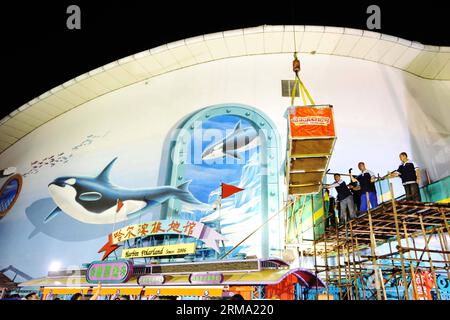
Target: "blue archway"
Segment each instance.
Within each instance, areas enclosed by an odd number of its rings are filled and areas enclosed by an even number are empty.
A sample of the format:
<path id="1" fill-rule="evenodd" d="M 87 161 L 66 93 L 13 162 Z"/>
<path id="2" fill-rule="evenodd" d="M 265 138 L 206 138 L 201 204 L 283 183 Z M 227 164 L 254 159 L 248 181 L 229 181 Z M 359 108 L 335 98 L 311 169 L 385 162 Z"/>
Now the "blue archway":
<path id="1" fill-rule="evenodd" d="M 282 205 L 282 194 L 281 183 L 284 176 L 281 169 L 280 156 L 280 138 L 274 123 L 263 113 L 255 108 L 246 105 L 234 103 L 215 105 L 204 108 L 192 114 L 179 124 L 176 128 L 176 132 L 172 139 L 172 143 L 170 147 L 170 152 L 171 159 L 169 160 L 167 182 L 171 185 L 179 185 L 185 181 L 184 172 L 188 157 L 189 141 L 195 129 L 200 126 L 202 122 L 218 116 L 227 115 L 237 116 L 247 120 L 259 132 L 260 142 L 261 186 L 261 221 L 265 221 L 270 217 L 279 211 Z M 282 219 L 280 214 L 277 219 L 271 220 L 270 224 L 265 224 L 262 229 L 261 246 L 261 258 L 268 257 L 270 253 L 269 248 L 269 242 L 273 248 L 276 243 L 277 250 L 281 250 L 281 227 Z M 180 213 L 181 207 L 181 203 L 177 200 L 170 200 L 167 207 L 163 208 L 162 217 L 175 217 Z M 248 234 L 243 234 L 243 238 Z"/>

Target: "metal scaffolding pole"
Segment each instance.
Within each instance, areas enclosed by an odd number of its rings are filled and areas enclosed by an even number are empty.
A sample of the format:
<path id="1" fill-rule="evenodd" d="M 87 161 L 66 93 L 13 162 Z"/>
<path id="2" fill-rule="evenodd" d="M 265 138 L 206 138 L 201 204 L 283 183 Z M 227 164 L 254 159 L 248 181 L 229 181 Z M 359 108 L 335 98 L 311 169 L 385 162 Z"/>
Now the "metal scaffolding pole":
<path id="1" fill-rule="evenodd" d="M 376 251 L 376 243 L 373 230 L 373 226 L 372 222 L 371 211 L 369 207 L 370 205 L 369 198 L 369 194 L 370 193 L 366 192 L 367 212 L 369 221 L 370 237 L 370 244 L 372 260 L 374 271 L 375 284 L 377 297 L 377 300 L 381 300 L 380 287 L 380 280 L 383 281 L 379 277 L 377 262 Z"/>
<path id="2" fill-rule="evenodd" d="M 325 264 L 325 275 L 327 286 L 329 286 L 329 272 L 328 267 L 329 269 L 328 262 L 327 243 L 327 233 L 326 216 L 324 213 L 323 217 L 324 223 L 324 246 Z M 329 292 L 327 288 L 327 300 L 329 300 Z M 325 208 L 324 204 L 323 207 Z"/>
<path id="3" fill-rule="evenodd" d="M 327 281 L 338 286 L 340 299 L 387 299 L 383 273 L 387 276 L 388 282 L 394 281 L 398 298 L 412 300 L 417 298 L 422 280 L 418 275 L 418 267 L 429 270 L 437 287 L 438 274 L 442 272 L 450 277 L 450 254 L 446 230 L 448 230 L 450 206 L 445 204 L 424 203 L 408 201 L 394 201 L 392 184 L 390 184 L 391 200 L 373 209 L 367 202 L 368 210 L 367 214 L 348 222 L 346 226 L 325 229 L 325 234 L 315 240 L 314 256 L 318 254 L 325 258 L 325 269 L 319 268 L 316 273 L 326 272 Z M 378 247 L 382 243 L 389 245 L 389 254 L 377 255 Z M 367 285 L 366 277 L 373 273 L 375 280 L 375 288 Z M 440 247 L 431 248 L 429 244 L 434 235 L 439 239 Z M 416 246 L 416 237 L 423 237 L 425 241 L 425 248 Z M 371 255 L 362 254 L 361 249 L 371 250 Z M 404 294 L 401 290 L 400 278 L 405 286 Z M 396 241 L 398 251 L 391 245 Z M 333 256 L 333 265 L 329 265 L 331 256 Z M 438 258 L 437 254 L 443 255 L 443 259 Z M 443 295 L 440 291 L 436 290 L 438 295 Z M 366 193 L 366 202 L 370 201 Z M 312 246 L 309 251 L 312 256 Z M 315 230 L 317 225 L 313 222 Z"/>
<path id="4" fill-rule="evenodd" d="M 400 294 L 398 289 L 397 276 L 395 273 L 394 277 L 394 281 L 396 289 L 397 295 L 397 300 L 400 300 Z M 389 244 L 390 254 L 393 255 L 392 246 L 391 247 L 391 242 L 387 243 Z M 391 263 L 394 271 L 395 267 L 394 260 L 391 259 Z"/>
<path id="5" fill-rule="evenodd" d="M 313 242 L 314 258 L 315 274 L 316 279 L 318 275 L 317 268 L 317 262 L 316 243 L 315 227 L 314 214 L 314 200 L 313 195 L 310 196 L 311 200 L 311 210 L 312 224 Z M 318 298 L 318 281 L 316 281 L 315 300 L 319 299 Z M 305 200 L 306 202 L 306 197 Z"/>
<path id="6" fill-rule="evenodd" d="M 340 255 L 340 250 L 339 235 L 339 231 L 337 225 L 336 226 L 335 231 L 336 229 L 337 245 L 337 255 L 338 273 L 338 283 L 340 299 L 341 300 L 343 299 L 342 294 L 341 274 Z"/>
<path id="7" fill-rule="evenodd" d="M 429 242 L 425 241 L 425 249 L 427 253 L 431 271 L 434 282 L 434 285 L 435 287 L 438 300 L 440 300 L 440 292 L 438 287 L 437 280 L 434 267 L 432 261 L 431 253 L 429 251 L 428 243 Z M 423 219 L 421 214 L 419 214 L 419 220 L 421 224 L 422 233 L 423 233 L 424 240 L 426 240 L 426 235 L 425 228 L 423 224 Z M 432 236 L 432 234 L 430 234 L 430 239 Z"/>
<path id="8" fill-rule="evenodd" d="M 345 260 L 345 255 L 347 259 L 346 270 L 346 278 L 347 282 L 346 284 L 347 292 L 347 296 L 349 300 L 353 300 L 352 283 L 352 278 L 353 278 L 351 274 L 350 259 L 348 244 L 348 243 L 346 240 L 343 247 L 344 253 L 345 251 L 344 262 Z"/>
<path id="9" fill-rule="evenodd" d="M 447 276 L 449 280 L 450 278 L 450 264 L 449 266 L 450 259 L 450 255 L 449 250 L 447 246 L 447 243 L 445 235 L 441 229 L 439 230 L 438 231 L 438 236 L 439 238 L 442 251 L 447 253 L 443 254 L 443 255 L 446 261 L 445 263 L 445 267 L 447 272 Z"/>
<path id="10" fill-rule="evenodd" d="M 444 223 L 445 226 L 447 231 L 447 233 L 450 237 L 450 227 L 445 214 L 444 210 L 441 207 L 439 210 L 442 216 Z"/>
<path id="11" fill-rule="evenodd" d="M 354 273 L 354 280 L 355 286 L 357 293 L 357 295 L 355 295 L 358 301 L 359 299 L 360 301 L 360 292 L 358 283 L 357 279 L 359 276 L 359 275 L 356 269 L 356 264 L 355 249 L 355 245 L 353 239 L 353 234 L 352 221 L 349 222 L 350 232 L 350 238 L 352 250 L 352 254 L 353 264 L 352 262 Z"/>
<path id="12" fill-rule="evenodd" d="M 418 298 L 416 283 L 414 265 L 412 261 L 411 253 L 410 250 L 408 250 L 409 265 L 410 269 L 411 277 L 411 282 L 413 286 L 413 290 L 414 296 L 413 295 L 414 300 Z M 403 223 L 404 234 L 406 245 L 409 248 L 409 235 L 407 229 L 405 220 L 403 220 L 402 225 Z M 405 285 L 405 290 L 409 290 L 406 282 Z M 399 248 L 399 251 L 403 250 Z"/>
<path id="13" fill-rule="evenodd" d="M 396 233 L 397 245 L 401 247 L 401 238 L 400 234 L 399 227 L 397 212 L 394 196 L 393 187 L 392 183 L 389 183 L 391 200 L 392 206 L 395 225 Z M 405 269 L 403 256 L 403 252 L 399 250 L 399 255 L 401 263 L 401 270 L 403 279 L 405 286 L 406 286 L 407 285 L 407 281 Z M 408 287 L 405 287 L 404 294 L 405 298 L 410 301 L 409 294 L 407 288 Z"/>
<path id="14" fill-rule="evenodd" d="M 356 253 L 357 251 L 358 260 L 358 264 L 360 276 L 361 283 L 363 294 L 363 299 L 365 300 L 366 298 L 364 285 L 364 281 L 362 273 L 361 260 L 360 251 L 358 243 L 358 239 L 356 238 L 355 237 Z"/>

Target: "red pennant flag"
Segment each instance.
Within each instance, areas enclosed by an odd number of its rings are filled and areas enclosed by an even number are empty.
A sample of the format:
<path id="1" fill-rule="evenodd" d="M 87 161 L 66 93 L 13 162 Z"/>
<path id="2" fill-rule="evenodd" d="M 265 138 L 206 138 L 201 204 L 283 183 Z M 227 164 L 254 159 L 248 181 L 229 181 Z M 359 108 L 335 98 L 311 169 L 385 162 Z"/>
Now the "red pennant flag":
<path id="1" fill-rule="evenodd" d="M 118 213 L 123 206 L 123 202 L 119 199 L 117 201 L 116 213 Z"/>
<path id="2" fill-rule="evenodd" d="M 244 190 L 244 189 L 231 185 L 230 185 L 223 183 L 221 185 L 222 189 L 221 198 L 224 199 L 236 193 Z"/>

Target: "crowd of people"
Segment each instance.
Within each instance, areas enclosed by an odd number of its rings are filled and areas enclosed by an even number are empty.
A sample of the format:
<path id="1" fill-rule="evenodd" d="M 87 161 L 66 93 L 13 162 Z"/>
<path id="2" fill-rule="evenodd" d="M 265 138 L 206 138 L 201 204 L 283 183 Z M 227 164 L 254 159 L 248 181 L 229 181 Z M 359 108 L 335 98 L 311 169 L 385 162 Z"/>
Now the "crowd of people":
<path id="1" fill-rule="evenodd" d="M 108 296 L 100 298 L 94 295 L 93 296 L 85 295 L 79 293 L 75 293 L 67 300 L 137 300 L 128 295 L 118 295 Z M 52 300 L 54 301 L 59 300 L 63 300 L 65 299 L 58 296 L 46 297 L 40 297 L 36 292 L 32 292 L 22 297 L 18 294 L 14 294 L 8 295 L 0 299 L 1 300 Z M 219 299 L 224 300 L 244 300 L 241 294 L 236 294 L 230 297 L 215 297 L 203 298 L 203 300 L 215 300 Z M 177 300 L 180 298 L 176 296 L 155 296 L 146 298 L 148 300 Z M 279 299 L 274 297 L 271 299 Z"/>
<path id="2" fill-rule="evenodd" d="M 337 173 L 334 174 L 335 183 L 323 185 L 329 195 L 328 189 L 335 188 L 337 195 L 336 199 L 339 209 L 339 224 L 346 224 L 348 221 L 357 217 L 359 210 L 359 216 L 367 211 L 369 207 L 373 209 L 378 206 L 378 202 L 375 183 L 379 179 L 383 179 L 387 178 L 400 177 L 405 190 L 405 200 L 421 202 L 419 187 L 420 179 L 419 168 L 415 166 L 413 162 L 409 160 L 406 152 L 401 152 L 399 156 L 401 162 L 398 168 L 381 178 L 377 177 L 373 172 L 367 169 L 364 162 L 359 162 L 358 167 L 361 173 L 357 176 L 353 176 L 350 169 L 348 176 L 351 180 L 347 183 L 341 178 L 341 174 Z M 330 202 L 329 207 L 330 219 L 334 219 L 334 212 L 335 202 L 333 198 L 329 196 Z M 330 221 L 329 224 L 335 224 L 335 221 Z"/>

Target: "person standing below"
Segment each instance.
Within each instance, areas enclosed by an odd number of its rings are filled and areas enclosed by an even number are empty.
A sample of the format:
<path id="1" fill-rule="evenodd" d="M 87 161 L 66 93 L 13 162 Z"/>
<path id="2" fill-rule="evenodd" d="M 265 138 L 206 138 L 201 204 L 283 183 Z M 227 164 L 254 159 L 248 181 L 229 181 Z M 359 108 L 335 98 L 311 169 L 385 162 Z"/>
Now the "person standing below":
<path id="1" fill-rule="evenodd" d="M 401 152 L 399 156 L 401 161 L 401 163 L 397 170 L 390 174 L 396 177 L 400 176 L 403 185 L 405 189 L 405 199 L 411 201 L 415 201 L 420 202 L 421 198 L 419 189 L 420 177 L 420 173 L 419 168 L 414 165 L 412 161 L 409 160 L 406 152 Z"/>
<path id="2" fill-rule="evenodd" d="M 26 300 L 40 300 L 39 297 L 36 292 L 30 292 L 32 293 L 28 293 L 25 297 Z"/>
<path id="3" fill-rule="evenodd" d="M 350 220 L 351 219 L 355 218 L 355 214 L 356 212 L 353 199 L 353 196 L 346 184 L 341 178 L 340 174 L 334 174 L 335 183 L 328 185 L 323 186 L 328 189 L 331 188 L 335 188 L 337 192 L 337 199 L 340 204 L 340 214 L 339 218 L 340 222 L 346 224 L 347 222 L 347 207 L 349 211 Z"/>
<path id="4" fill-rule="evenodd" d="M 362 173 L 355 178 L 351 175 L 350 176 L 352 182 L 358 182 L 360 187 L 361 197 L 360 211 L 365 213 L 368 209 L 367 204 L 367 196 L 368 194 L 369 201 L 372 209 L 378 206 L 377 195 L 375 185 L 376 178 L 375 174 L 371 171 L 366 169 L 364 162 L 359 162 L 358 167 L 361 172 Z"/>

